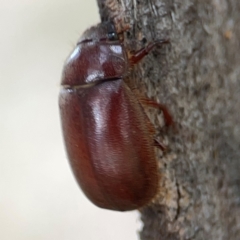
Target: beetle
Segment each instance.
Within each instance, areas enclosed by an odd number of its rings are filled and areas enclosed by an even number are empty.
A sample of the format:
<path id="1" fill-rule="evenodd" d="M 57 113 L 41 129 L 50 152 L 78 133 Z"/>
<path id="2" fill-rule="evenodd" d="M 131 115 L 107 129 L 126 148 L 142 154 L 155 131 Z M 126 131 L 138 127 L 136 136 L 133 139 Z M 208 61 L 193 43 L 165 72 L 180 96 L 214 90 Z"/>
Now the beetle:
<path id="1" fill-rule="evenodd" d="M 139 100 L 124 81 L 131 67 L 137 63 L 157 45 L 168 42 L 166 39 L 150 43 L 145 47 L 134 53 L 129 54 L 111 22 L 105 22 L 92 27 L 85 31 L 74 49 L 65 63 L 61 81 L 62 86 L 59 97 L 60 113 L 66 150 L 71 167 L 77 181 L 83 191 L 90 201 L 99 207 L 111 210 L 126 211 L 137 209 L 149 203 L 158 192 L 159 175 L 154 150 L 154 132 Z"/>

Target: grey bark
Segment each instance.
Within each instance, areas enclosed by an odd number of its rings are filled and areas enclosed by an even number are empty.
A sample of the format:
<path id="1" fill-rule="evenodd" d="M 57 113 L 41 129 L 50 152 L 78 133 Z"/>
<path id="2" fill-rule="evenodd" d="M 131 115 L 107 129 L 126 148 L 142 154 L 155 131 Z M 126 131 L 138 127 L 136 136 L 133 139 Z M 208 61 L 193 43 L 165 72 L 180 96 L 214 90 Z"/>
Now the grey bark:
<path id="1" fill-rule="evenodd" d="M 170 38 L 170 44 L 154 50 L 134 69 L 131 77 L 134 81 L 135 87 L 144 95 L 167 106 L 173 117 L 175 123 L 174 127 L 165 128 L 161 112 L 146 109 L 158 132 L 158 139 L 167 146 L 167 151 L 163 154 L 160 149 L 156 151 L 161 177 L 159 194 L 151 205 L 141 210 L 144 226 L 140 234 L 142 240 L 204 239 L 223 240 L 240 240 L 240 25 L 240 1 L 234 0 L 143 0 L 102 1 L 98 0 L 102 19 L 115 18 L 119 13 L 130 22 L 131 27 L 125 35 L 125 43 L 128 48 L 134 50 L 148 42 L 162 38 Z M 138 44 L 131 45 L 131 40 L 136 40 Z"/>

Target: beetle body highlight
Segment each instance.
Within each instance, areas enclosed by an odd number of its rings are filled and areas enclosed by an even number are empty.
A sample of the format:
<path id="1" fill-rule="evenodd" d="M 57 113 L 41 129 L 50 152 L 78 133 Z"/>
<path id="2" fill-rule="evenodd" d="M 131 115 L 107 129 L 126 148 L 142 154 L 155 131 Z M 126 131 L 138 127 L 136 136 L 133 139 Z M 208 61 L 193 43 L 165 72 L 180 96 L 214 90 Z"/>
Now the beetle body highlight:
<path id="1" fill-rule="evenodd" d="M 127 74 L 131 65 L 130 61 L 136 63 L 152 49 L 145 49 L 140 51 L 130 59 L 123 45 L 119 40 L 112 23 L 102 23 L 86 31 L 66 62 L 63 72 L 61 84 L 62 88 L 59 99 L 61 119 L 63 132 L 68 158 L 76 179 L 81 188 L 88 198 L 98 207 L 120 211 L 135 210 L 147 204 L 157 194 L 159 180 L 157 163 L 155 157 L 153 145 L 153 134 L 147 117 L 140 103 L 134 94 L 124 82 L 124 78 Z"/>

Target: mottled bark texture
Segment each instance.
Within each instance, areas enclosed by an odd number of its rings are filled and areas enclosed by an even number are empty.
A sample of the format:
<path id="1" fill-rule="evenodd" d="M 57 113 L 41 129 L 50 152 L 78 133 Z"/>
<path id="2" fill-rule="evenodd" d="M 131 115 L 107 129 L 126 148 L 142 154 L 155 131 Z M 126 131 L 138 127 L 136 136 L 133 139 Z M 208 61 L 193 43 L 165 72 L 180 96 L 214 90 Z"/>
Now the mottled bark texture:
<path id="1" fill-rule="evenodd" d="M 130 23 L 130 28 L 125 35 L 125 43 L 130 49 L 135 50 L 148 42 L 162 38 L 170 38 L 170 44 L 155 49 L 133 70 L 132 77 L 135 81 L 135 86 L 142 94 L 167 106 L 172 115 L 176 125 L 166 130 L 161 112 L 146 108 L 158 132 L 158 137 L 168 148 L 166 152 L 156 151 L 161 176 L 159 195 L 153 204 L 141 210 L 144 227 L 139 235 L 142 240 L 171 240 L 175 239 L 214 240 L 240 240 L 240 1 L 234 0 L 141 0 L 103 1 L 99 0 L 100 12 L 102 19 L 122 17 Z M 114 22 L 119 25 L 119 20 Z M 135 40 L 134 44 L 129 40 Z"/>

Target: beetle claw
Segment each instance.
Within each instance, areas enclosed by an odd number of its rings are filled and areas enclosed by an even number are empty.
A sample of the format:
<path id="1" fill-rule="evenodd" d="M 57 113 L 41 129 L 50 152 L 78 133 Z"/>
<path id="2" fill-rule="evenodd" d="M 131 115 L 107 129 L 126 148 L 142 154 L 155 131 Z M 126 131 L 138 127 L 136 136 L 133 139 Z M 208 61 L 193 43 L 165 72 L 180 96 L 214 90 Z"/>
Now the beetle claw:
<path id="1" fill-rule="evenodd" d="M 137 64 L 140 60 L 144 58 L 155 46 L 169 43 L 169 39 L 163 39 L 149 43 L 146 47 L 144 47 L 137 51 L 131 54 L 130 53 L 129 61 L 131 65 Z"/>
<path id="2" fill-rule="evenodd" d="M 157 141 L 155 138 L 154 140 L 154 146 L 158 147 L 160 149 L 164 152 L 168 151 L 167 150 L 167 146 L 162 143 L 163 142 Z"/>

